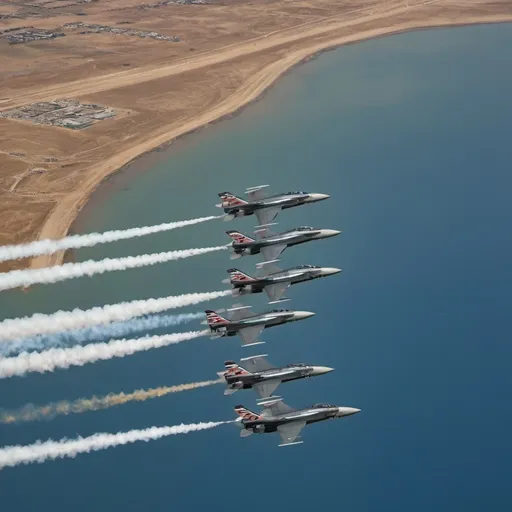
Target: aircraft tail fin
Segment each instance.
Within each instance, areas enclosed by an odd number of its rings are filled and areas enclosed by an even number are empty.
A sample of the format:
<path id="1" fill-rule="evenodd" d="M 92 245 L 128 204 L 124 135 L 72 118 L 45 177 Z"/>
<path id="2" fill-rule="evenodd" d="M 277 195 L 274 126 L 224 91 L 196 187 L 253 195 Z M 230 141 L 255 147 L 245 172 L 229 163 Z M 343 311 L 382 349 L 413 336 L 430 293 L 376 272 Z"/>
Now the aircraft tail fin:
<path id="1" fill-rule="evenodd" d="M 234 243 L 246 243 L 253 242 L 256 240 L 238 231 L 234 230 L 231 230 L 226 232 L 227 235 L 232 238 Z"/>
<path id="2" fill-rule="evenodd" d="M 220 206 L 226 210 L 229 210 L 236 207 L 248 204 L 248 202 L 236 196 L 231 193 L 226 191 L 227 192 L 221 192 L 217 194 L 221 198 L 222 202 Z"/>
<path id="3" fill-rule="evenodd" d="M 232 268 L 227 270 L 230 276 L 230 282 L 232 283 L 236 281 L 237 282 L 247 283 L 251 282 L 256 281 L 256 279 L 245 273 L 235 268 Z"/>
<path id="4" fill-rule="evenodd" d="M 224 373 L 225 377 L 231 376 L 246 375 L 250 375 L 251 373 L 243 367 L 239 365 L 233 361 L 225 361 L 225 366 L 226 370 Z"/>
<path id="5" fill-rule="evenodd" d="M 234 407 L 235 413 L 243 420 L 249 421 L 253 421 L 257 420 L 261 418 L 261 415 L 255 413 L 249 410 L 242 405 L 238 405 Z"/>
<path id="6" fill-rule="evenodd" d="M 223 317 L 216 312 L 212 310 L 206 310 L 205 312 L 207 325 L 212 329 L 218 326 L 221 326 L 229 324 L 230 322 L 229 320 Z"/>

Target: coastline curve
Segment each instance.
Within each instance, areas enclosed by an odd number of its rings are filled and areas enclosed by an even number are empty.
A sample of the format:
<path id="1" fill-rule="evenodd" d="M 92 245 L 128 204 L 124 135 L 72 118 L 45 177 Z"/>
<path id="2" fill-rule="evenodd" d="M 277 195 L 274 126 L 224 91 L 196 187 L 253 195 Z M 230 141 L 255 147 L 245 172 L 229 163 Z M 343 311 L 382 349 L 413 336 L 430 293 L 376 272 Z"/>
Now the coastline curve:
<path id="1" fill-rule="evenodd" d="M 207 126 L 212 123 L 221 121 L 241 112 L 246 107 L 257 100 L 283 76 L 297 66 L 324 52 L 336 49 L 348 44 L 420 30 L 466 26 L 471 25 L 505 23 L 512 22 L 512 14 L 508 15 L 494 15 L 468 16 L 458 19 L 427 19 L 422 21 L 401 23 L 386 27 L 376 28 L 348 35 L 332 37 L 322 41 L 315 41 L 310 46 L 290 52 L 282 58 L 266 66 L 255 74 L 232 94 L 223 100 L 214 107 L 180 126 L 164 131 L 151 139 L 140 143 L 109 158 L 97 166 L 78 190 L 72 191 L 59 202 L 46 218 L 38 234 L 37 239 L 56 239 L 66 236 L 93 192 L 98 188 L 105 178 L 121 170 L 130 163 L 144 155 Z M 61 251 L 50 255 L 38 256 L 30 261 L 29 268 L 39 268 L 63 263 L 65 253 Z"/>

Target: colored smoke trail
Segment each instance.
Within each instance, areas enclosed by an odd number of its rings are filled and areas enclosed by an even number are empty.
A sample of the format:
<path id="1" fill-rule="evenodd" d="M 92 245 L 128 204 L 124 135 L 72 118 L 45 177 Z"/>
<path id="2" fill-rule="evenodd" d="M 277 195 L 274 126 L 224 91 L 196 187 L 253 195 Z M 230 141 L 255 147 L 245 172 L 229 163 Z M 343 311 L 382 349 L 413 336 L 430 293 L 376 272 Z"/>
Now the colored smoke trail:
<path id="1" fill-rule="evenodd" d="M 155 315 L 145 318 L 134 318 L 126 321 L 116 322 L 60 332 L 48 335 L 38 335 L 31 337 L 0 342 L 0 355 L 7 356 L 25 351 L 39 351 L 51 348 L 69 346 L 124 336 L 140 331 L 144 331 L 175 326 L 189 322 L 204 317 L 204 313 L 188 313 L 176 315 Z"/>
<path id="2" fill-rule="evenodd" d="M 94 233 L 83 235 L 72 235 L 59 240 L 47 240 L 35 241 L 30 243 L 17 245 L 9 245 L 0 247 L 0 261 L 24 258 L 47 254 L 51 254 L 60 250 L 75 249 L 83 247 L 92 247 L 98 244 L 106 243 L 143 236 L 155 233 L 167 231 L 224 217 L 224 215 L 219 216 L 209 216 L 189 220 L 167 223 L 158 225 L 105 232 L 106 233 Z"/>
<path id="3" fill-rule="evenodd" d="M 141 389 L 128 394 L 122 393 L 110 393 L 102 397 L 93 396 L 90 398 L 81 398 L 74 401 L 64 401 L 56 402 L 43 406 L 36 406 L 32 404 L 28 404 L 17 410 L 11 411 L 0 411 L 0 422 L 6 424 L 34 421 L 49 420 L 59 415 L 67 415 L 87 412 L 101 410 L 120 405 L 134 401 L 145 401 L 149 399 L 161 397 L 172 393 L 176 393 L 211 386 L 217 384 L 223 383 L 225 379 L 218 379 L 184 384 L 172 386 L 165 386 L 147 390 Z"/>
<path id="4" fill-rule="evenodd" d="M 17 270 L 0 274 L 0 291 L 29 285 L 55 283 L 61 281 L 85 276 L 89 277 L 107 272 L 119 271 L 153 265 L 161 263 L 183 259 L 216 251 L 228 249 L 225 245 L 213 247 L 188 249 L 118 258 L 109 258 L 98 261 L 90 260 L 78 263 L 68 263 L 51 267 L 21 270 Z"/>
<path id="5" fill-rule="evenodd" d="M 24 352 L 15 357 L 7 358 L 0 358 L 0 379 L 16 376 L 22 376 L 28 373 L 35 372 L 42 373 L 61 368 L 67 369 L 72 366 L 81 366 L 101 360 L 107 360 L 117 357 L 124 357 L 139 352 L 175 344 L 209 334 L 209 330 L 193 331 L 188 332 L 126 340 L 115 340 L 105 343 L 91 344 L 69 348 L 56 348 L 41 352 Z"/>
<path id="6" fill-rule="evenodd" d="M 133 430 L 126 432 L 119 432 L 115 434 L 103 433 L 98 433 L 85 438 L 79 437 L 73 440 L 63 439 L 59 441 L 50 440 L 45 442 L 37 441 L 31 445 L 6 446 L 0 449 L 0 468 L 17 466 L 21 464 L 40 463 L 50 460 L 68 457 L 74 458 L 78 454 L 91 452 L 141 441 L 149 441 L 172 435 L 185 434 L 192 432 L 214 428 L 228 422 L 209 422 L 205 423 L 183 424 L 174 426 L 154 427 L 142 430 Z"/>
<path id="7" fill-rule="evenodd" d="M 232 290 L 224 290 L 215 292 L 193 293 L 154 299 L 139 300 L 96 307 L 86 310 L 75 309 L 71 311 L 59 311 L 49 315 L 37 313 L 31 316 L 5 320 L 0 323 L 0 340 L 15 339 L 38 334 L 50 333 L 117 321 L 121 321 L 144 315 L 192 305 L 230 295 Z"/>

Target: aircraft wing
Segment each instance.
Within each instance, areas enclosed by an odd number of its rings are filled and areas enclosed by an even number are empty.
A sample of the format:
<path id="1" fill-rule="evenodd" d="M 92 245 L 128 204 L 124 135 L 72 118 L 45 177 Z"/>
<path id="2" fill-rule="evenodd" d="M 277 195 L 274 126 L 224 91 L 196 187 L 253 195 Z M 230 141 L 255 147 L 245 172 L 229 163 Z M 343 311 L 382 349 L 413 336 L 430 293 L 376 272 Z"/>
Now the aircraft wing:
<path id="1" fill-rule="evenodd" d="M 263 398 L 269 398 L 272 394 L 282 382 L 279 378 L 275 380 L 272 380 L 260 383 L 254 384 L 253 387 L 254 390 L 260 399 Z"/>
<path id="2" fill-rule="evenodd" d="M 300 422 L 296 422 L 279 425 L 277 429 L 280 435 L 281 440 L 281 444 L 278 446 L 283 446 L 294 443 L 301 430 L 306 426 L 306 422 L 302 421 Z"/>
<path id="3" fill-rule="evenodd" d="M 259 201 L 265 198 L 266 196 L 265 192 L 262 189 L 267 187 L 269 185 L 261 185 L 263 186 L 249 187 L 246 191 L 246 193 L 248 197 L 249 202 L 252 202 Z"/>
<path id="4" fill-rule="evenodd" d="M 251 306 L 241 306 L 237 305 L 233 308 L 226 310 L 231 312 L 230 321 L 234 322 L 245 319 L 253 317 L 259 314 L 248 311 Z"/>
<path id="5" fill-rule="evenodd" d="M 242 339 L 242 345 L 247 345 L 255 343 L 259 334 L 264 330 L 264 325 L 256 325 L 254 326 L 246 327 L 239 330 L 238 334 Z"/>
<path id="6" fill-rule="evenodd" d="M 268 297 L 271 302 L 278 301 L 283 295 L 290 285 L 290 282 L 284 282 L 268 285 L 264 289 Z"/>
<path id="7" fill-rule="evenodd" d="M 255 214 L 258 220 L 259 225 L 266 225 L 272 222 L 275 218 L 280 212 L 282 208 L 279 206 L 273 206 L 267 208 L 256 210 Z"/>
<path id="8" fill-rule="evenodd" d="M 241 359 L 244 363 L 244 364 L 248 371 L 255 372 L 262 371 L 274 368 L 274 366 L 265 360 L 263 356 L 252 356 L 250 357 Z"/>
<path id="9" fill-rule="evenodd" d="M 265 408 L 269 409 L 271 411 L 271 415 L 273 416 L 281 414 L 284 414 L 297 411 L 295 409 L 287 405 L 280 399 L 278 400 L 274 400 L 267 404 L 263 404 Z"/>
<path id="10" fill-rule="evenodd" d="M 266 277 L 267 276 L 273 273 L 281 272 L 282 269 L 279 267 L 274 263 L 268 263 L 261 269 L 257 271 L 256 276 L 260 278 Z"/>
<path id="11" fill-rule="evenodd" d="M 261 248 L 261 253 L 265 261 L 272 261 L 278 258 L 278 257 L 286 248 L 288 244 L 278 244 L 266 246 Z"/>

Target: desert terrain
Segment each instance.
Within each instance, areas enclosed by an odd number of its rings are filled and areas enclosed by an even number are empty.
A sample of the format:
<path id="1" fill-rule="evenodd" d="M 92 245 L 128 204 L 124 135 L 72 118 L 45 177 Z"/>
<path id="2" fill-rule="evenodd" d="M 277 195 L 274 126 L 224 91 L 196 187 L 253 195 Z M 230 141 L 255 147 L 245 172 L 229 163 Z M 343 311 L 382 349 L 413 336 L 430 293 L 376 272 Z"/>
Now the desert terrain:
<path id="1" fill-rule="evenodd" d="M 64 236 L 94 189 L 109 175 L 140 155 L 233 112 L 259 96 L 288 69 L 319 51 L 362 40 L 415 29 L 441 26 L 512 21 L 512 0 L 175 0 L 171 2 L 151 0 L 64 0 L 0 1 L 0 245 Z M 39 267 L 62 262 L 63 253 L 1 264 L 1 270 L 31 266 Z M 88 121 L 81 127 L 79 119 L 82 114 Z"/>

